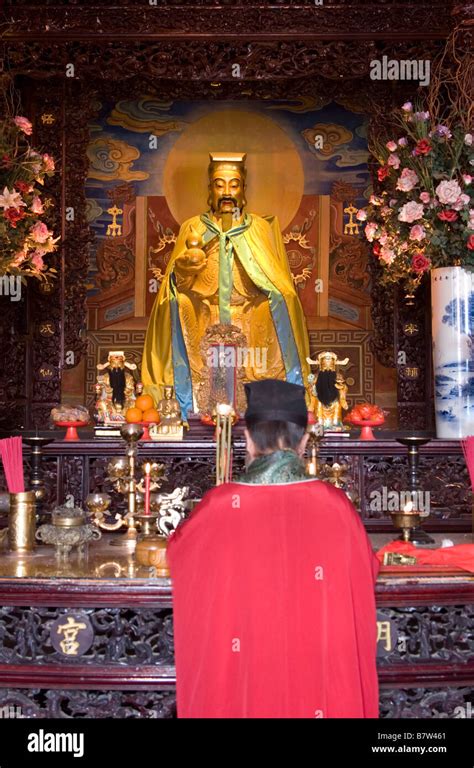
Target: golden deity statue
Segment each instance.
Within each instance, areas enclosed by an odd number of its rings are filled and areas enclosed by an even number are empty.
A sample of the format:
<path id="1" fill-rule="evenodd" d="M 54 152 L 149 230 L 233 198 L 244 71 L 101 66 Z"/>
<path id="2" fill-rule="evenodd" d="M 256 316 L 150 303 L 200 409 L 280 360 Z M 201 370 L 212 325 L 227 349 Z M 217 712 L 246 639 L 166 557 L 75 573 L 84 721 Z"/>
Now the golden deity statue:
<path id="1" fill-rule="evenodd" d="M 95 387 L 96 395 L 96 417 L 98 424 L 107 425 L 125 421 L 125 412 L 134 405 L 136 390 L 140 389 L 141 385 L 135 383 L 134 376 L 128 371 L 136 371 L 136 364 L 127 362 L 123 351 L 109 351 L 107 363 L 97 365 L 98 374 Z"/>
<path id="2" fill-rule="evenodd" d="M 160 415 L 160 422 L 154 429 L 154 434 L 159 435 L 182 435 L 182 423 L 180 406 L 174 395 L 174 391 L 172 385 L 165 385 L 164 390 L 164 398 L 159 401 L 157 405 L 157 409 Z"/>
<path id="3" fill-rule="evenodd" d="M 339 360 L 336 353 L 327 351 L 318 354 L 316 359 L 307 358 L 308 365 L 316 365 L 320 369 L 317 375 L 311 373 L 308 377 L 311 401 L 309 408 L 314 414 L 317 423 L 325 429 L 339 431 L 343 430 L 343 411 L 349 409 L 346 399 L 348 388 L 342 373 L 338 370 L 336 366 L 346 366 L 350 358 Z"/>
<path id="4" fill-rule="evenodd" d="M 210 375 L 199 347 L 208 329 L 213 326 L 233 326 L 241 331 L 248 345 L 244 359 L 245 380 L 250 381 L 266 378 L 278 378 L 305 385 L 309 371 L 306 360 L 309 351 L 307 331 L 303 311 L 294 285 L 277 219 L 245 213 L 246 154 L 225 154 L 211 153 L 209 169 L 209 211 L 185 221 L 182 225 L 149 320 L 142 365 L 142 379 L 146 390 L 157 402 L 162 399 L 165 385 L 174 386 L 183 419 L 190 413 L 198 410 L 196 395 L 204 377 Z"/>

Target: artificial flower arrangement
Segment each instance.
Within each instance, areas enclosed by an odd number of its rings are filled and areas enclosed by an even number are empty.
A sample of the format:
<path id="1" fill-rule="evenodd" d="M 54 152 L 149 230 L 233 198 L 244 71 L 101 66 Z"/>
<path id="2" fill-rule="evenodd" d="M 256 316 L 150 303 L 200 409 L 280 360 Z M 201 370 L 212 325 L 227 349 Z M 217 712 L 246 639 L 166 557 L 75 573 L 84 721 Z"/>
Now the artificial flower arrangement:
<path id="1" fill-rule="evenodd" d="M 49 202 L 42 199 L 42 189 L 45 177 L 52 176 L 55 168 L 53 158 L 47 154 L 42 154 L 32 149 L 27 139 L 32 133 L 32 125 L 26 117 L 16 116 L 0 121 L 0 275 L 18 275 L 22 277 L 31 276 L 47 282 L 57 272 L 43 261 L 43 256 L 56 250 L 59 237 L 55 238 L 42 219 Z"/>
<path id="2" fill-rule="evenodd" d="M 383 144 L 371 148 L 380 166 L 377 170 L 378 192 L 371 195 L 368 207 L 358 210 L 357 219 L 365 222 L 364 234 L 383 269 L 381 280 L 382 284 L 401 283 L 410 295 L 416 289 L 425 273 L 432 268 L 458 265 L 474 268 L 474 213 L 472 176 L 474 161 L 473 136 L 460 126 L 451 130 L 448 126 L 431 121 L 428 111 L 414 111 L 412 103 L 406 102 L 396 116 L 404 134 Z"/>

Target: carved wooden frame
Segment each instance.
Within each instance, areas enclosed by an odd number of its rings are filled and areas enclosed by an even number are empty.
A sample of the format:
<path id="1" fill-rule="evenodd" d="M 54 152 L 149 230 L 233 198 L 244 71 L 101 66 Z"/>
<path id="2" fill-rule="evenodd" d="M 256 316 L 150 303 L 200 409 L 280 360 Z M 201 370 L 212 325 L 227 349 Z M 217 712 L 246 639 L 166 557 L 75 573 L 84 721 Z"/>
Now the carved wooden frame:
<path id="1" fill-rule="evenodd" d="M 48 146 L 56 157 L 58 172 L 46 189 L 55 202 L 51 221 L 63 245 L 54 258 L 60 275 L 50 294 L 41 293 L 35 285 L 28 289 L 28 307 L 10 305 L 0 321 L 0 336 L 5 360 L 0 376 L 0 404 L 4 413 L 3 426 L 46 426 L 50 410 L 60 399 L 62 371 L 79 363 L 86 351 L 84 336 L 86 324 L 85 296 L 89 246 L 93 238 L 87 223 L 84 184 L 88 170 L 86 151 L 90 125 L 101 99 L 121 99 L 135 92 L 167 99 L 287 99 L 293 95 L 320 106 L 333 100 L 369 115 L 371 136 L 383 130 L 380 117 L 413 92 L 411 83 L 375 82 L 369 77 L 371 59 L 385 55 L 391 58 L 434 58 L 452 27 L 452 15 L 466 9 L 452 1 L 407 2 L 402 15 L 397 4 L 384 0 L 379 2 L 338 0 L 317 7 L 312 0 L 287 0 L 279 6 L 269 0 L 245 3 L 245 7 L 226 0 L 183 0 L 178 4 L 147 6 L 140 0 L 122 0 L 119 14 L 111 12 L 112 3 L 92 2 L 67 7 L 45 0 L 6 0 L 3 16 L 3 36 L 7 69 L 21 91 L 24 105 L 33 117 L 36 144 Z M 395 364 L 393 322 L 391 296 L 374 281 L 372 350 L 383 364 Z M 413 389 L 404 384 L 403 403 L 426 401 L 417 382 Z M 39 331 L 41 320 L 51 319 L 55 335 L 43 336 Z M 427 366 L 427 340 L 420 334 L 418 347 L 424 349 L 422 365 Z M 233 63 L 240 63 L 240 78 L 233 77 Z M 411 425 L 413 408 L 403 409 Z M 68 76 L 68 64 L 74 64 L 73 77 Z"/>

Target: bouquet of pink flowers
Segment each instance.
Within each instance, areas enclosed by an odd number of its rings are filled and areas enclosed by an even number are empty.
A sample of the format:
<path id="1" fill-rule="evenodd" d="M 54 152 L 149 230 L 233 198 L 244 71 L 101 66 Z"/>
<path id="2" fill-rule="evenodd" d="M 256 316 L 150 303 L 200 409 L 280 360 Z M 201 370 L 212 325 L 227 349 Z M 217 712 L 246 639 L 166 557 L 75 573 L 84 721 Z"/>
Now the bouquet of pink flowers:
<path id="1" fill-rule="evenodd" d="M 382 283 L 387 284 L 400 282 L 410 294 L 414 291 L 427 271 L 433 267 L 444 267 L 457 265 L 474 267 L 474 213 L 472 176 L 474 163 L 473 136 L 459 127 L 452 130 L 447 126 L 433 122 L 428 112 L 414 111 L 411 103 L 407 102 L 401 109 L 399 121 L 405 135 L 371 149 L 380 166 L 377 171 L 378 189 L 370 198 L 368 206 L 358 211 L 357 220 L 366 222 L 364 230 L 366 239 L 371 243 L 373 252 L 383 267 Z"/>
<path id="2" fill-rule="evenodd" d="M 54 159 L 47 154 L 42 154 L 32 149 L 27 138 L 32 132 L 32 126 L 27 118 L 19 116 L 9 117 L 0 122 L 0 276 L 7 275 L 33 276 L 42 280 L 48 280 L 57 271 L 44 263 L 43 257 L 56 249 L 59 238 L 55 238 L 42 219 L 49 202 L 42 199 L 42 191 L 39 187 L 43 186 L 45 177 L 54 175 Z"/>

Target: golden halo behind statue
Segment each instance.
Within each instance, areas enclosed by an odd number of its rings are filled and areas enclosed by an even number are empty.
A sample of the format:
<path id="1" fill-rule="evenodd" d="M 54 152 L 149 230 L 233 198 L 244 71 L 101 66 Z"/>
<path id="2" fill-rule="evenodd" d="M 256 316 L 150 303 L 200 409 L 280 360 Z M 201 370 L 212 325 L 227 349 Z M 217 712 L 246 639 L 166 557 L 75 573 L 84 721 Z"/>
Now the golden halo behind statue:
<path id="1" fill-rule="evenodd" d="M 170 151 L 164 167 L 163 187 L 168 205 L 174 217 L 179 224 L 192 216 L 207 211 L 209 152 L 247 152 L 247 212 L 263 215 L 271 214 L 278 216 L 281 228 L 286 228 L 298 211 L 304 188 L 304 174 L 301 160 L 292 140 L 272 119 L 254 112 L 227 109 L 210 113 L 191 124 L 185 129 Z"/>

